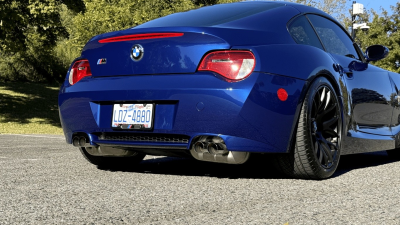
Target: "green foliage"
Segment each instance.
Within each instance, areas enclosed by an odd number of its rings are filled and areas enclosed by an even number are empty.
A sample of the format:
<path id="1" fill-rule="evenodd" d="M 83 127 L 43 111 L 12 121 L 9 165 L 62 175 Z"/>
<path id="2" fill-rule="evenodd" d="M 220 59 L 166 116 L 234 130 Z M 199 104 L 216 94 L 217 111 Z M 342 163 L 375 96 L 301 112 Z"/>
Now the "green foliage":
<path id="1" fill-rule="evenodd" d="M 218 4 L 229 3 L 238 2 L 242 0 L 193 0 L 193 3 L 197 6 L 201 6 L 199 7 L 213 5 Z"/>
<path id="2" fill-rule="evenodd" d="M 366 17 L 362 18 L 362 22 L 368 22 L 369 18 L 372 17 L 372 21 L 367 24 L 371 27 L 368 31 L 356 30 L 356 40 L 364 51 L 369 46 L 378 44 L 383 45 L 389 48 L 390 52 L 387 58 L 373 63 L 373 64 L 388 70 L 396 72 L 400 72 L 400 69 L 395 66 L 396 59 L 400 61 L 400 34 L 398 29 L 400 25 L 400 3 L 397 3 L 396 6 L 393 6 L 393 14 L 389 16 L 387 12 L 383 11 L 382 15 L 378 15 L 375 11 L 371 10 L 371 15 Z"/>
<path id="3" fill-rule="evenodd" d="M 72 41 L 75 35 L 72 31 L 74 24 L 73 18 L 77 15 L 76 11 L 73 9 L 71 9 L 65 5 L 61 5 L 60 10 L 60 17 L 62 25 L 64 26 L 69 34 L 69 38 L 60 38 L 53 50 L 52 54 L 57 58 L 61 65 L 63 69 L 62 76 L 64 77 L 66 72 L 70 65 L 72 61 L 80 55 L 81 47 L 74 45 Z"/>
<path id="4" fill-rule="evenodd" d="M 63 22 L 70 36 L 68 40 L 61 42 L 56 48 L 57 54 L 62 56 L 63 60 L 70 62 L 75 58 L 79 56 L 80 51 L 89 39 L 96 35 L 113 31 L 130 28 L 157 18 L 165 16 L 174 13 L 197 8 L 201 6 L 211 5 L 221 3 L 236 2 L 240 0 L 170 0 L 166 1 L 152 0 L 139 0 L 135 1 L 127 0 L 84 0 L 85 10 L 78 14 L 72 18 L 66 18 L 65 13 L 61 12 Z M 66 51 L 66 55 L 60 51 Z"/>
<path id="5" fill-rule="evenodd" d="M 239 2 L 241 0 L 218 0 L 216 4 L 231 3 L 235 2 Z"/>
<path id="6" fill-rule="evenodd" d="M 23 52 L 30 43 L 26 41 L 30 34 L 34 33 L 43 40 L 45 45 L 54 45 L 58 36 L 66 35 L 65 30 L 61 25 L 59 18 L 58 7 L 58 2 L 55 0 L 45 0 L 37 1 L 21 0 L 17 1 L 5 0 L 0 5 L 0 51 L 8 53 Z"/>
<path id="7" fill-rule="evenodd" d="M 129 28 L 156 18 L 177 12 L 199 7 L 189 0 L 170 0 L 166 1 L 152 0 L 87 0 L 81 1 L 63 0 L 27 0 L 17 1 L 5 0 L 0 6 L 0 18 L 1 22 L 0 37 L 0 53 L 2 57 L 0 61 L 0 80 L 22 80 L 54 82 L 62 80 L 71 61 L 78 56 L 85 43 L 94 35 Z"/>
<path id="8" fill-rule="evenodd" d="M 3 54 L 0 60 L 0 72 L 3 80 L 13 80 L 43 82 L 53 82 L 61 79 L 64 68 L 60 64 L 57 58 L 52 55 L 52 50 L 51 46 L 45 44 L 46 42 L 43 37 L 36 33 L 28 33 L 26 37 L 27 46 L 25 51 L 21 51 L 10 54 Z"/>
<path id="9" fill-rule="evenodd" d="M 218 4 L 218 0 L 194 0 L 192 1 L 193 3 L 194 4 L 198 6 L 204 6 Z"/>
<path id="10" fill-rule="evenodd" d="M 346 0 L 284 0 L 286 1 L 293 2 L 305 5 L 314 7 L 323 11 L 331 15 L 336 18 L 339 22 L 343 23 L 346 17 L 346 9 L 348 6 L 346 2 Z"/>
<path id="11" fill-rule="evenodd" d="M 84 12 L 85 10 L 85 6 L 83 0 L 61 0 L 61 3 L 69 9 L 74 13 Z"/>
<path id="12" fill-rule="evenodd" d="M 72 61 L 80 55 L 81 50 L 87 41 L 92 37 L 99 34 L 129 28 L 172 13 L 193 9 L 204 6 L 225 3 L 236 2 L 240 0 L 167 0 L 163 1 L 157 0 L 0 0 L 0 80 L 20 80 L 54 82 L 59 82 L 63 80 L 67 69 Z M 382 44 L 388 47 L 392 51 L 387 59 L 376 62 L 377 65 L 390 70 L 399 72 L 398 68 L 394 66 L 394 62 L 400 58 L 400 35 L 397 31 L 400 13 L 400 2 L 394 8 L 394 14 L 389 17 L 385 11 L 382 16 L 374 12 L 364 16 L 361 20 L 368 21 L 372 17 L 371 28 L 369 32 L 357 31 L 357 41 L 364 47 L 374 44 Z M 347 27 L 351 22 L 345 17 L 346 5 L 346 0 L 286 0 L 316 7 L 335 16 L 341 21 L 346 23 Z"/>
<path id="13" fill-rule="evenodd" d="M 85 0 L 86 11 L 84 13 L 80 13 L 73 18 L 73 25 L 70 30 L 72 45 L 82 48 L 87 41 L 92 37 L 99 34 L 129 28 L 143 23 L 172 13 L 189 10 L 196 7 L 191 0 L 172 0 L 168 1 L 150 0 L 139 0 L 135 1 L 127 0 L 110 0 L 106 1 L 102 0 Z"/>
<path id="14" fill-rule="evenodd" d="M 57 80 L 61 68 L 58 63 L 58 60 L 52 56 L 53 49 L 59 37 L 67 37 L 68 34 L 60 22 L 59 11 L 59 6 L 60 2 L 56 0 L 42 0 L 38 1 L 26 0 L 15 1 L 7 0 L 1 2 L 0 7 L 0 53 L 2 56 L 0 59 L 0 75 L 2 80 L 17 80 L 52 81 Z"/>

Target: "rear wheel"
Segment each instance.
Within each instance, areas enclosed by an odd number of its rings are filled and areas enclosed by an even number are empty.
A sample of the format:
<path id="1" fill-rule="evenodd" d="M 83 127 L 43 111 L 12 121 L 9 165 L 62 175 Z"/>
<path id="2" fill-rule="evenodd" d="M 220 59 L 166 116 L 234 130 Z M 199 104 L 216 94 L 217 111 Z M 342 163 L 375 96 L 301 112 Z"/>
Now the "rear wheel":
<path id="1" fill-rule="evenodd" d="M 295 140 L 293 150 L 290 154 L 278 155 L 276 164 L 279 169 L 286 174 L 294 178 L 311 179 L 322 179 L 330 177 L 335 171 L 338 165 L 340 156 L 340 149 L 342 124 L 340 105 L 336 94 L 333 87 L 327 79 L 323 77 L 318 77 L 312 84 L 306 95 L 305 99 L 303 103 L 295 135 Z"/>
<path id="2" fill-rule="evenodd" d="M 142 161 L 145 156 L 145 154 L 136 152 L 134 155 L 127 157 L 110 157 L 96 156 L 90 155 L 87 151 L 85 147 L 80 147 L 79 149 L 83 155 L 89 162 L 102 168 L 109 168 L 122 167 L 126 168 L 127 167 L 131 167 L 138 164 Z"/>

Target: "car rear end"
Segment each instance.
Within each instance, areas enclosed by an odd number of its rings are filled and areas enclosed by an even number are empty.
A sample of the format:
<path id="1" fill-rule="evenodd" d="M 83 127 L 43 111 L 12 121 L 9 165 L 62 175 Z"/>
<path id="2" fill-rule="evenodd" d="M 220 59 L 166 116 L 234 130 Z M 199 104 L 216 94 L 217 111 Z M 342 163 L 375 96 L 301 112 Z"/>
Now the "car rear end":
<path id="1" fill-rule="evenodd" d="M 72 63 L 59 95 L 59 107 L 61 122 L 67 142 L 77 147 L 90 147 L 93 155 L 101 155 L 111 149 L 142 152 L 155 155 L 176 155 L 188 153 L 200 160 L 229 163 L 242 163 L 246 161 L 250 152 L 285 152 L 289 141 L 298 98 L 287 99 L 288 95 L 297 96 L 302 84 L 290 82 L 292 78 L 280 76 L 278 80 L 275 75 L 260 70 L 263 60 L 259 57 L 256 46 L 268 44 L 283 44 L 293 41 L 287 33 L 285 23 L 298 12 L 279 3 L 237 3 L 199 10 L 189 16 L 179 13 L 152 21 L 135 28 L 100 35 L 91 39 L 84 48 L 81 56 Z M 188 21 L 183 19 L 203 15 L 207 13 L 213 18 L 196 25 L 198 20 Z M 270 18 L 270 24 L 265 27 L 255 23 L 262 18 Z M 222 9 L 237 17 L 229 19 L 229 15 L 216 16 Z M 282 92 L 282 83 L 295 87 L 288 87 Z M 110 155 L 121 156 L 115 151 L 111 151 Z"/>

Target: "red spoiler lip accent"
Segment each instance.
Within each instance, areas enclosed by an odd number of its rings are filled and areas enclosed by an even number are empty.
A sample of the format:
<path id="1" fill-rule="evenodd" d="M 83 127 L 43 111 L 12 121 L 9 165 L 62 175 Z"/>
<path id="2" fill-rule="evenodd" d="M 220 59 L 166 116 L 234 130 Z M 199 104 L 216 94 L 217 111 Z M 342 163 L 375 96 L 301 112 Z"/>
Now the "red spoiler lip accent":
<path id="1" fill-rule="evenodd" d="M 97 42 L 101 43 L 120 42 L 125 41 L 140 40 L 149 39 L 166 38 L 175 37 L 179 37 L 185 35 L 182 33 L 148 33 L 146 34 L 137 34 L 120 36 L 102 39 Z"/>

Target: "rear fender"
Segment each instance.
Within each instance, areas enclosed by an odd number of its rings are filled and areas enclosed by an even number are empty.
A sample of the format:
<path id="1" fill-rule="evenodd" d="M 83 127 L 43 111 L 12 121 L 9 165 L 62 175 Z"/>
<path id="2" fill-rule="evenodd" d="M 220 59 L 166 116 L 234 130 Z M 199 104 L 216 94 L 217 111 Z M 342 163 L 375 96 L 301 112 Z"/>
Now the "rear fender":
<path id="1" fill-rule="evenodd" d="M 299 117 L 303 101 L 308 90 L 314 79 L 320 76 L 326 77 L 333 85 L 338 96 L 341 107 L 343 109 L 342 89 L 345 88 L 345 85 L 338 85 L 344 81 L 342 81 L 341 74 L 332 58 L 324 51 L 318 48 L 312 46 L 293 44 L 295 45 L 269 45 L 252 47 L 240 46 L 235 46 L 231 49 L 248 49 L 252 51 L 256 57 L 256 66 L 255 70 L 261 73 L 270 74 L 286 77 L 288 79 L 293 78 L 305 81 L 298 98 L 295 109 L 293 122 L 291 128 L 289 142 L 287 146 L 287 152 L 291 152 L 291 147 L 294 140 L 294 133 L 296 130 Z M 345 119 L 343 119 L 343 132 L 347 128 L 345 125 Z M 341 118 L 346 118 L 343 113 Z M 312 58 L 308 56 L 314 56 Z"/>

